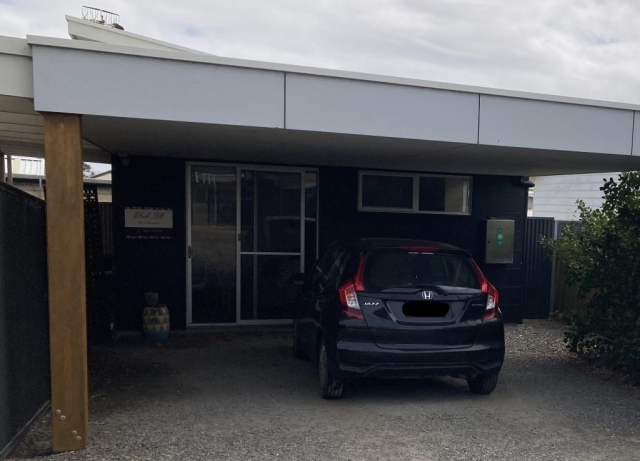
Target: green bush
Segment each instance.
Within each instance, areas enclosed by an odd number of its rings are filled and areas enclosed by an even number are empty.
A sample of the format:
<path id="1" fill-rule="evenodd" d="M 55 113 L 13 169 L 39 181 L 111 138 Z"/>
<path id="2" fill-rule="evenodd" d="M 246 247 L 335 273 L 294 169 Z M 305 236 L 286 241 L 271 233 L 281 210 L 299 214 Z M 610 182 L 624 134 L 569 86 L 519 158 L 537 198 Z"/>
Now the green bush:
<path id="1" fill-rule="evenodd" d="M 562 315 L 562 319 L 570 326 L 565 335 L 565 342 L 572 351 L 594 358 L 601 358 L 611 367 L 624 369 L 636 377 L 640 376 L 640 172 L 621 173 L 616 182 L 612 179 L 606 180 L 602 189 L 605 201 L 601 209 L 591 209 L 582 202 L 578 202 L 581 221 L 565 228 L 558 240 L 544 239 L 543 243 L 567 266 L 567 283 L 571 284 L 580 283 L 580 296 L 588 298 L 585 310 Z"/>

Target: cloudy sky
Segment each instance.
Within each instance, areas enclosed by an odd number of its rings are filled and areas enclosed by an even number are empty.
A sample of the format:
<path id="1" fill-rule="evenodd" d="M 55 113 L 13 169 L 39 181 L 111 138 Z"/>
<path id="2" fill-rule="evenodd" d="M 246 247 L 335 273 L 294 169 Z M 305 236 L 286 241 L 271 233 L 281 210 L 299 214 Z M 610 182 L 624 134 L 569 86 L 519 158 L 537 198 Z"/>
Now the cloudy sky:
<path id="1" fill-rule="evenodd" d="M 243 0 L 213 0 L 149 1 L 93 0 L 91 5 L 120 14 L 120 22 L 126 30 L 223 56 L 350 70 L 466 84 L 626 102 L 640 103 L 640 0 Z M 0 34 L 23 37 L 27 34 L 67 37 L 64 15 L 80 16 L 82 3 L 70 0 L 0 0 Z"/>

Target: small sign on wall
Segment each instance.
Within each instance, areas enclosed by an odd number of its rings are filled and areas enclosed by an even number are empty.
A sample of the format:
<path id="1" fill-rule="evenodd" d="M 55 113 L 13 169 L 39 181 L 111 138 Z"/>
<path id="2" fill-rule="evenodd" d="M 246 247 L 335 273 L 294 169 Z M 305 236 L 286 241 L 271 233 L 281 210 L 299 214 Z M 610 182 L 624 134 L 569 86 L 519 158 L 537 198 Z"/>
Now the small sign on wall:
<path id="1" fill-rule="evenodd" d="M 133 239 L 168 239 L 172 238 L 173 230 L 173 210 L 169 208 L 156 208 L 130 207 L 125 209 L 125 230 L 126 238 Z"/>

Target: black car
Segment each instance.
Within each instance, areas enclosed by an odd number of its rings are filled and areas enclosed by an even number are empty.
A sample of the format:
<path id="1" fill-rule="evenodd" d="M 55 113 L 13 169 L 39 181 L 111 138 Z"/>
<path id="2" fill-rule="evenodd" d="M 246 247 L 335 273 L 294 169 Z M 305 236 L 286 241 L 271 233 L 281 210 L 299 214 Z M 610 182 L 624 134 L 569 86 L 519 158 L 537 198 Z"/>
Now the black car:
<path id="1" fill-rule="evenodd" d="M 489 394 L 495 389 L 504 358 L 504 327 L 501 313 L 498 307 L 498 292 L 488 281 L 468 253 L 453 246 L 427 241 L 379 239 L 364 239 L 331 245 L 318 260 L 309 274 L 299 274 L 294 283 L 302 285 L 302 293 L 294 315 L 294 355 L 317 358 L 321 396 L 328 399 L 339 398 L 342 394 L 344 380 L 351 377 L 366 376 L 393 377 L 451 376 L 465 378 L 471 390 L 480 394 Z"/>

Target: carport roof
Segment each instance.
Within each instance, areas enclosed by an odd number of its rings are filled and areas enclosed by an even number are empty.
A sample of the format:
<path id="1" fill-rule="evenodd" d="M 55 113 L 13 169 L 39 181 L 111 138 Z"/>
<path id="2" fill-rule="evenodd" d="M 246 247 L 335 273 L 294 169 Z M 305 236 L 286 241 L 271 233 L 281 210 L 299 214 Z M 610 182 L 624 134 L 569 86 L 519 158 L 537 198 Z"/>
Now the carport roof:
<path id="1" fill-rule="evenodd" d="M 522 175 L 570 174 L 640 169 L 640 126 L 635 123 L 640 105 L 575 98 L 283 64 L 262 62 L 191 53 L 188 49 L 178 51 L 34 36 L 28 36 L 26 42 L 33 65 L 33 96 L 35 111 L 83 114 L 83 133 L 88 146 L 105 154 L 179 157 L 197 160 L 236 161 L 314 165 L 345 165 L 353 167 L 444 172 Z"/>

